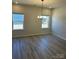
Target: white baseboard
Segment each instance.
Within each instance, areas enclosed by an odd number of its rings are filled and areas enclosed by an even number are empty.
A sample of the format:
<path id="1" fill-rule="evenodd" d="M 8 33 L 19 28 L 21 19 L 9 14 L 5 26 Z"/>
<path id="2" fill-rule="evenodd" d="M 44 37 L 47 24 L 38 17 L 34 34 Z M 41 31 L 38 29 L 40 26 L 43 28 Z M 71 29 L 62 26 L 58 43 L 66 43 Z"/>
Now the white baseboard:
<path id="1" fill-rule="evenodd" d="M 13 36 L 13 38 L 19 37 L 23 37 L 32 36 L 40 35 L 51 34 L 50 32 L 48 33 L 39 33 L 35 34 L 25 35 L 21 35 Z"/>
<path id="2" fill-rule="evenodd" d="M 55 35 L 64 40 L 65 40 L 67 39 L 62 36 L 56 33 L 53 33 L 53 35 Z"/>

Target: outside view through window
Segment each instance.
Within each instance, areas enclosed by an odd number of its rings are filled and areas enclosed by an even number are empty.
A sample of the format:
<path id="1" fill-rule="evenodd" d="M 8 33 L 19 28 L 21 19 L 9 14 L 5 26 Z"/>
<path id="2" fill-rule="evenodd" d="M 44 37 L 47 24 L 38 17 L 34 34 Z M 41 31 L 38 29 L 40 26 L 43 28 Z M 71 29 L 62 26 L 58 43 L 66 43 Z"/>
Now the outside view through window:
<path id="1" fill-rule="evenodd" d="M 13 14 L 12 15 L 13 20 L 12 18 L 13 21 L 13 30 L 22 30 L 23 28 L 24 16 L 23 14 L 18 14 L 15 13 Z"/>
<path id="2" fill-rule="evenodd" d="M 49 24 L 49 16 L 38 16 L 38 19 L 39 17 L 42 21 L 42 26 L 40 27 L 44 28 L 48 28 Z"/>

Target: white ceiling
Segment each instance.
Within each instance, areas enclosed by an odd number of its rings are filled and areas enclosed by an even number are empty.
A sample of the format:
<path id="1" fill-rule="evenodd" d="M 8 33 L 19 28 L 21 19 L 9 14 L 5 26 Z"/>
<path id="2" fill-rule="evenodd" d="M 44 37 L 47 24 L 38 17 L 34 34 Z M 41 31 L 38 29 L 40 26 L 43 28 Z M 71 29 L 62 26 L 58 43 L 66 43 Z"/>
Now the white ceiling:
<path id="1" fill-rule="evenodd" d="M 44 0 L 43 4 L 45 4 L 42 6 L 49 8 L 54 8 L 59 7 L 65 5 L 66 5 L 66 0 Z M 12 0 L 13 3 L 19 2 L 17 3 L 19 4 L 32 5 L 37 6 L 41 6 L 42 4 L 41 0 Z"/>

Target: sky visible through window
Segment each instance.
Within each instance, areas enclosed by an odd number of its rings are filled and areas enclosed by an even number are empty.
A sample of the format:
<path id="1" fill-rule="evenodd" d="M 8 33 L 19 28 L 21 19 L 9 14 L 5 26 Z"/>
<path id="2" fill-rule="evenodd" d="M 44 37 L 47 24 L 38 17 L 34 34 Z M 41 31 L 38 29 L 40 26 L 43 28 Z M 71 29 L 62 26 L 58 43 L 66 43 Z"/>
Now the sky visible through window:
<path id="1" fill-rule="evenodd" d="M 23 14 L 14 14 L 12 15 L 13 19 L 13 29 L 15 30 L 19 29 L 23 29 L 24 16 Z"/>
<path id="2" fill-rule="evenodd" d="M 37 17 L 42 19 L 42 28 L 48 28 L 49 22 L 49 16 L 39 16 Z"/>

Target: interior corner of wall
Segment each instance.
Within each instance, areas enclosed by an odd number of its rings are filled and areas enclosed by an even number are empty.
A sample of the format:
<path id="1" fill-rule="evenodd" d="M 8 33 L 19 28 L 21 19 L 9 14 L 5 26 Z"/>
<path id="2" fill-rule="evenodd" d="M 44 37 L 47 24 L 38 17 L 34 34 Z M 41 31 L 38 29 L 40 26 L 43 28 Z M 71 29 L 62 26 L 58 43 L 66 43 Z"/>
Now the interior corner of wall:
<path id="1" fill-rule="evenodd" d="M 66 40 L 66 38 L 55 32 L 53 32 L 53 35 L 55 35 L 60 38 L 64 40 Z"/>

